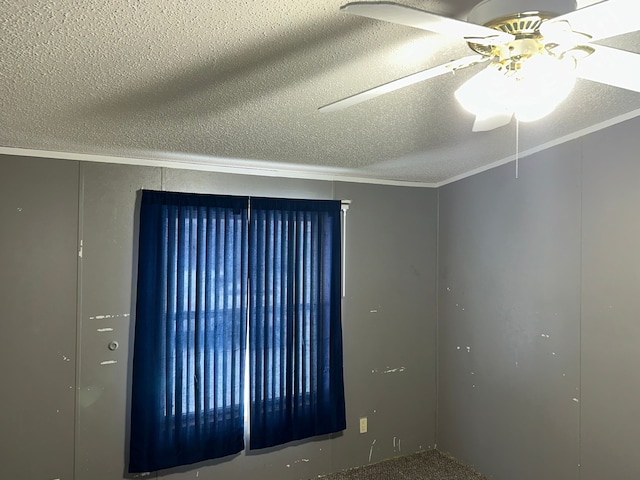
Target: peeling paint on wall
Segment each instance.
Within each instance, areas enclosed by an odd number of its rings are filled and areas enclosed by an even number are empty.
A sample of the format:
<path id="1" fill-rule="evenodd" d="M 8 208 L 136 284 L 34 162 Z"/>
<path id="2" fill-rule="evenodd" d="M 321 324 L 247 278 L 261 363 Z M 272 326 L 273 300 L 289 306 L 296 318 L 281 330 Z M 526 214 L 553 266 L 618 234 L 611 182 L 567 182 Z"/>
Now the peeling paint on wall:
<path id="1" fill-rule="evenodd" d="M 89 320 L 96 320 L 111 319 L 122 318 L 126 318 L 130 317 L 130 313 L 125 313 L 123 314 L 108 314 L 92 316 L 89 317 Z"/>
<path id="2" fill-rule="evenodd" d="M 384 370 L 380 372 L 377 368 L 371 370 L 372 375 L 373 374 L 377 374 L 378 373 L 385 374 L 400 373 L 406 371 L 406 367 L 402 366 L 394 368 L 387 366 Z"/>
<path id="3" fill-rule="evenodd" d="M 369 455 L 369 464 L 371 461 L 372 455 L 375 443 L 378 440 L 374 439 L 371 445 Z"/>
<path id="4" fill-rule="evenodd" d="M 393 444 L 394 452 L 401 452 L 401 439 L 395 436 L 393 438 Z"/>
<path id="5" fill-rule="evenodd" d="M 406 367 L 402 366 L 401 367 L 393 368 L 387 367 L 387 369 L 382 372 L 383 374 L 398 373 L 404 372 L 406 369 Z"/>

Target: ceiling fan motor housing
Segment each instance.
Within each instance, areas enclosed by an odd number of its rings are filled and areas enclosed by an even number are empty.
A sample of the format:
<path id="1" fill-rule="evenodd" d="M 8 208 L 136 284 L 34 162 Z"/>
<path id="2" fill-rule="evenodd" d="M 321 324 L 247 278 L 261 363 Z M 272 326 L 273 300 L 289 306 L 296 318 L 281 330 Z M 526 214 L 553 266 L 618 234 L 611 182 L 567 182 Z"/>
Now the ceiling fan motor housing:
<path id="1" fill-rule="evenodd" d="M 468 20 L 473 23 L 480 24 L 515 36 L 516 40 L 504 45 L 483 45 L 468 41 L 469 46 L 475 51 L 483 55 L 496 58 L 503 62 L 508 61 L 509 68 L 517 68 L 520 61 L 542 52 L 543 48 L 540 26 L 544 21 L 575 10 L 576 6 L 575 0 L 540 0 L 536 1 L 518 0 L 485 0 L 473 8 L 469 15 Z"/>
<path id="2" fill-rule="evenodd" d="M 512 16 L 517 16 L 529 12 L 547 12 L 555 16 L 562 15 L 574 11 L 577 7 L 576 0 L 483 0 L 472 9 L 468 16 L 467 20 L 471 23 L 487 26 L 497 19 Z"/>

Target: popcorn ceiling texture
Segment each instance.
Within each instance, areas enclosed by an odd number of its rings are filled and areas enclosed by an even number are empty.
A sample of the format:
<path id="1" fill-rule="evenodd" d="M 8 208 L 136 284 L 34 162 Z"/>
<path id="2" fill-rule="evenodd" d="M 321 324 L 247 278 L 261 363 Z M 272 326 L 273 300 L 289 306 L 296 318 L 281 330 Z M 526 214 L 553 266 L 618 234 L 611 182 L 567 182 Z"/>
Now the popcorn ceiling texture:
<path id="1" fill-rule="evenodd" d="M 437 183 L 514 155 L 515 125 L 485 133 L 471 134 L 472 118 L 457 105 L 452 95 L 457 86 L 477 70 L 471 69 L 422 83 L 339 112 L 318 114 L 317 107 L 384 82 L 470 54 L 464 42 L 414 29 L 347 15 L 338 11 L 344 0 L 219 1 L 117 0 L 86 2 L 31 0 L 0 0 L 0 95 L 0 147 L 188 161 L 240 167 L 250 165 L 352 177 Z M 527 150 L 640 108 L 640 94 L 583 81 L 556 114 L 539 123 L 521 126 L 520 149 Z M 404 3 L 462 19 L 475 2 L 467 0 L 445 1 L 410 0 Z M 636 52 L 640 37 L 635 33 L 608 42 L 612 45 Z"/>

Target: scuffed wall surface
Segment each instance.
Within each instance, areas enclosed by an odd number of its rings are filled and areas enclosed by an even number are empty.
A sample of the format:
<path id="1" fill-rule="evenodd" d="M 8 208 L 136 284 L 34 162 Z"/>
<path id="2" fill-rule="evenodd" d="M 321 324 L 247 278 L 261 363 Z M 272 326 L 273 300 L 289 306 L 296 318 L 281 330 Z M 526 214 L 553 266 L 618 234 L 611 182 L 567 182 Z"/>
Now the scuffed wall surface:
<path id="1" fill-rule="evenodd" d="M 579 405 L 580 397 L 580 243 L 581 175 L 579 142 L 572 142 L 520 161 L 519 179 L 515 178 L 515 166 L 508 165 L 440 189 L 439 305 L 439 415 L 438 446 L 497 480 L 566 480 L 578 478 Z"/>
<path id="2" fill-rule="evenodd" d="M 74 162 L 55 162 L 2 156 L 0 166 L 0 320 L 2 344 L 0 357 L 0 478 L 15 480 L 50 479 L 71 479 L 73 474 L 74 424 L 76 364 L 76 302 L 78 182 L 78 165 Z"/>
<path id="3" fill-rule="evenodd" d="M 353 199 L 348 215 L 347 288 L 343 314 L 348 427 L 344 434 L 319 438 L 149 475 L 144 478 L 188 479 L 304 479 L 433 446 L 435 435 L 435 252 L 436 196 L 434 190 L 244 176 L 108 164 L 2 158 L 0 165 L 3 228 L 1 238 L 3 326 L 11 341 L 2 354 L 4 383 L 17 387 L 2 399 L 3 421 L 2 451 L 12 453 L 0 462 L 0 477 L 13 479 L 112 480 L 127 478 L 126 469 L 132 337 L 135 308 L 138 192 L 141 188 L 242 195 Z M 358 434 L 359 416 L 369 416 L 369 434 Z M 118 341 L 118 349 L 109 350 L 110 343 Z M 14 286 L 14 273 L 22 280 Z M 40 236 L 36 235 L 41 225 L 46 228 Z"/>
<path id="4" fill-rule="evenodd" d="M 640 138 L 638 134 L 640 121 L 634 120 L 592 135 L 584 140 L 584 157 L 582 307 L 582 447 L 581 458 L 582 480 L 617 479 L 622 480 L 640 478 L 637 443 L 640 435 L 640 278 Z"/>
<path id="5" fill-rule="evenodd" d="M 436 380 L 435 291 L 436 245 L 437 191 L 337 183 L 336 197 L 352 199 L 353 203 L 348 213 L 347 232 L 346 297 L 343 304 L 343 330 L 345 341 L 345 384 L 347 398 L 348 428 L 343 437 L 336 439 L 334 450 L 335 470 L 342 469 L 435 447 L 435 395 Z M 367 416 L 368 432 L 360 435 L 357 420 Z"/>
<path id="6" fill-rule="evenodd" d="M 438 447 L 473 465 L 496 480 L 640 479 L 636 445 L 640 432 L 640 384 L 636 367 L 640 364 L 640 252 L 640 228 L 638 220 L 640 165 L 638 161 L 640 120 L 634 119 L 522 160 L 518 181 L 510 164 L 440 189 L 439 312 L 439 416 Z"/>
<path id="7" fill-rule="evenodd" d="M 137 228 L 137 191 L 141 189 L 160 189 L 162 171 L 157 168 L 115 166 L 107 164 L 81 163 L 82 186 L 81 235 L 83 243 L 81 278 L 82 292 L 79 325 L 79 340 L 81 359 L 79 372 L 78 439 L 76 450 L 76 480 L 122 479 L 128 434 L 128 407 L 131 367 L 132 332 L 135 309 L 134 297 L 136 273 L 134 268 L 137 251 L 135 243 Z M 113 342 L 118 342 L 118 349 L 111 351 L 108 346 Z"/>

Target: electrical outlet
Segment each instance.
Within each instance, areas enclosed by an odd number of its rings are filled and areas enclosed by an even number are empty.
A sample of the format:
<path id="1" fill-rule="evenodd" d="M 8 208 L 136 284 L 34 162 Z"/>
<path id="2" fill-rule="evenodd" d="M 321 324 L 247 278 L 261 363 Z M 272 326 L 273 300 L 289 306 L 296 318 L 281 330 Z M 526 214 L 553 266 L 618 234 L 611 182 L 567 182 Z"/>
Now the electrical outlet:
<path id="1" fill-rule="evenodd" d="M 367 426 L 368 428 L 367 421 L 367 417 L 361 417 L 360 420 L 360 427 L 359 429 L 361 434 L 366 433 L 367 433 Z"/>

